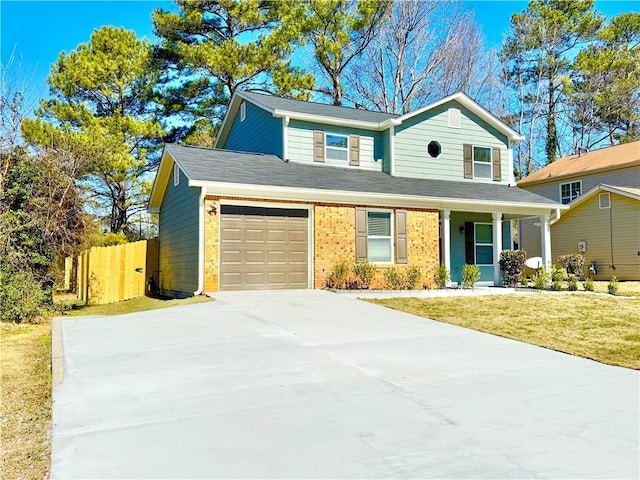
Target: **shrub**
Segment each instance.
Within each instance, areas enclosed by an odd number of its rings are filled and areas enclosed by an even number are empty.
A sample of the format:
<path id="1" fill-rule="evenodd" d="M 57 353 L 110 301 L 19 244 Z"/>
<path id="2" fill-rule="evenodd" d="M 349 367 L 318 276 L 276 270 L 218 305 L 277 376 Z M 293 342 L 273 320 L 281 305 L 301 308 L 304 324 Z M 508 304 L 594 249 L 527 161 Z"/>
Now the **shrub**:
<path id="1" fill-rule="evenodd" d="M 352 270 L 356 280 L 353 282 L 357 285 L 355 288 L 369 289 L 370 284 L 372 279 L 375 273 L 375 267 L 368 262 L 361 262 L 354 264 Z"/>
<path id="2" fill-rule="evenodd" d="M 505 286 L 512 287 L 516 286 L 520 280 L 524 270 L 525 262 L 527 257 L 525 252 L 521 250 L 503 250 L 500 254 L 499 264 Z"/>
<path id="3" fill-rule="evenodd" d="M 462 270 L 462 278 L 463 288 L 472 288 L 479 279 L 481 275 L 479 267 L 475 265 L 465 264 Z"/>
<path id="4" fill-rule="evenodd" d="M 585 258 L 583 254 L 579 253 L 572 254 L 564 255 L 558 258 L 558 262 L 560 266 L 566 269 L 567 273 L 576 275 L 578 279 L 584 278 L 584 264 Z"/>
<path id="5" fill-rule="evenodd" d="M 329 288 L 334 288 L 338 289 L 345 288 L 348 274 L 349 274 L 349 265 L 345 262 L 341 262 L 334 265 L 326 280 L 326 286 Z"/>
<path id="6" fill-rule="evenodd" d="M 586 292 L 587 291 L 593 292 L 594 290 L 594 282 L 592 278 L 586 278 L 583 283 L 583 286 Z"/>
<path id="7" fill-rule="evenodd" d="M 386 268 L 383 275 L 384 279 L 385 288 L 391 290 L 398 290 L 402 288 L 404 284 L 404 278 L 402 274 L 394 267 Z"/>
<path id="8" fill-rule="evenodd" d="M 449 272 L 445 265 L 441 265 L 437 271 L 434 276 L 434 281 L 438 288 L 442 289 L 446 287 L 449 281 Z"/>
<path id="9" fill-rule="evenodd" d="M 608 291 L 608 293 L 612 295 L 616 295 L 618 288 L 618 280 L 616 275 L 613 275 L 611 278 L 609 283 L 607 287 Z"/>
<path id="10" fill-rule="evenodd" d="M 562 283 L 568 278 L 566 269 L 562 268 L 558 268 L 554 265 L 551 270 L 551 283 L 552 281 L 551 288 L 553 290 L 558 291 L 562 289 Z"/>
<path id="11" fill-rule="evenodd" d="M 534 285 L 536 289 L 540 290 L 544 290 L 548 287 L 549 281 L 549 274 L 543 266 L 538 272 L 534 280 Z"/>
<path id="12" fill-rule="evenodd" d="M 404 276 L 404 288 L 411 290 L 415 290 L 419 285 L 420 281 L 422 277 L 422 272 L 420 268 L 416 266 L 412 266 L 407 269 Z"/>
<path id="13" fill-rule="evenodd" d="M 37 318 L 47 313 L 47 303 L 48 298 L 46 293 L 35 279 L 32 274 L 26 271 L 15 271 L 5 264 L 0 271 L 0 304 L 2 307 L 0 310 L 0 319 L 4 322 L 32 322 Z"/>
<path id="14" fill-rule="evenodd" d="M 571 291 L 577 291 L 578 287 L 578 284 L 576 275 L 572 274 L 570 274 L 568 278 L 568 290 Z"/>
<path id="15" fill-rule="evenodd" d="M 520 285 L 524 287 L 528 287 L 528 279 L 524 273 L 523 273 L 520 278 Z"/>

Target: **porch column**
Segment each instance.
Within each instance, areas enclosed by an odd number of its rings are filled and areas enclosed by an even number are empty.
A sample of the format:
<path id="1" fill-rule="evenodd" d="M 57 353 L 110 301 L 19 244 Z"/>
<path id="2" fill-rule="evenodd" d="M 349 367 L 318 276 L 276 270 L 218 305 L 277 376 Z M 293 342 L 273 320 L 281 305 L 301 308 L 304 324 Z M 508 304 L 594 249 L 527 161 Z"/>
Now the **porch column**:
<path id="1" fill-rule="evenodd" d="M 545 215 L 540 217 L 541 235 L 541 249 L 542 263 L 546 270 L 549 271 L 552 265 L 551 250 L 550 222 L 550 214 Z"/>
<path id="2" fill-rule="evenodd" d="M 500 268 L 499 264 L 500 254 L 503 248 L 502 243 L 502 212 L 493 212 L 493 246 L 494 268 L 494 286 L 500 286 Z"/>
<path id="3" fill-rule="evenodd" d="M 443 263 L 450 275 L 451 275 L 451 262 L 450 229 L 450 210 L 443 210 L 442 221 L 442 228 L 441 233 L 442 239 Z"/>

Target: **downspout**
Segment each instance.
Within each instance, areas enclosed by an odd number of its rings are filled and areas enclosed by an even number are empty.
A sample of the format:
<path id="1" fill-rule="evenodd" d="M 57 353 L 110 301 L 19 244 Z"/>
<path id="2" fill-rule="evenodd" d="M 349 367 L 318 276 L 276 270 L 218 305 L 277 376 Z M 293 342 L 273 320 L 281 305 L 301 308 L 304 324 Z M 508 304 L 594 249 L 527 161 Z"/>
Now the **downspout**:
<path id="1" fill-rule="evenodd" d="M 204 225 L 205 203 L 206 192 L 205 187 L 201 187 L 201 190 L 199 200 L 199 216 L 198 249 L 198 289 L 192 293 L 194 296 L 198 296 L 202 294 L 204 289 Z"/>
<path id="2" fill-rule="evenodd" d="M 389 128 L 389 137 L 390 159 L 390 175 L 395 177 L 395 129 L 393 124 Z"/>

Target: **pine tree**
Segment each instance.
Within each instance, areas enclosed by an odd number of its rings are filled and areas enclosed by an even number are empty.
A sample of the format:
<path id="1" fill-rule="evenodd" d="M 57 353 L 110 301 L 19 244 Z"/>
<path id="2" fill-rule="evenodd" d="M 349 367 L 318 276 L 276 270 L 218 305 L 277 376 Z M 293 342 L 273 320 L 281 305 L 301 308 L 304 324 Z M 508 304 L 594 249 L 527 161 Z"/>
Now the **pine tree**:
<path id="1" fill-rule="evenodd" d="M 163 133 L 155 114 L 151 100 L 153 88 L 157 79 L 152 63 L 151 47 L 147 41 L 137 39 L 134 32 L 112 27 L 103 27 L 93 32 L 89 41 L 68 54 L 61 53 L 48 78 L 52 99 L 42 101 L 34 119 L 26 119 L 22 124 L 23 135 L 30 144 L 49 154 L 55 153 L 78 165 L 78 176 L 88 191 L 88 198 L 109 223 L 111 231 L 117 233 L 125 229 L 130 219 L 145 207 L 149 181 L 145 174 L 154 169 L 158 159 L 158 145 Z"/>

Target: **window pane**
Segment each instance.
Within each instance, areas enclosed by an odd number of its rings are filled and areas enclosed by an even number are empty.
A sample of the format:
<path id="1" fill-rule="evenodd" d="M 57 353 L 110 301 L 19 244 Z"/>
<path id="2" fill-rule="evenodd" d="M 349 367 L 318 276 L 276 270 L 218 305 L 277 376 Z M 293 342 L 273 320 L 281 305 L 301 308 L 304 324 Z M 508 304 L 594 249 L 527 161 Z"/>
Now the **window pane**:
<path id="1" fill-rule="evenodd" d="M 492 244 L 493 242 L 492 229 L 492 225 L 488 224 L 475 224 L 475 233 L 476 237 L 475 239 L 476 243 Z"/>
<path id="2" fill-rule="evenodd" d="M 475 163 L 474 166 L 474 177 L 479 178 L 491 178 L 491 165 L 482 163 L 478 164 L 479 163 Z"/>
<path id="3" fill-rule="evenodd" d="M 477 162 L 491 163 L 491 152 L 490 148 L 484 147 L 474 147 L 474 161 Z"/>
<path id="4" fill-rule="evenodd" d="M 368 236 L 391 236 L 391 212 L 382 212 L 368 211 Z"/>
<path id="5" fill-rule="evenodd" d="M 571 184 L 571 197 L 572 199 L 576 198 L 581 195 L 580 188 L 580 182 L 575 182 Z"/>
<path id="6" fill-rule="evenodd" d="M 348 148 L 348 139 L 346 136 L 338 135 L 326 134 L 325 139 L 326 137 L 326 146 L 329 147 Z"/>
<path id="7" fill-rule="evenodd" d="M 476 245 L 476 265 L 493 265 L 493 246 Z"/>
<path id="8" fill-rule="evenodd" d="M 348 153 L 347 150 L 338 149 L 334 148 L 327 147 L 326 152 L 326 157 L 327 159 L 336 160 L 342 160 L 346 161 L 348 157 Z"/>
<path id="9" fill-rule="evenodd" d="M 373 263 L 380 262 L 392 262 L 392 257 L 391 238 L 368 238 L 368 260 Z"/>

